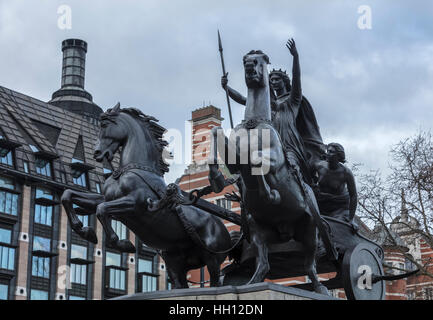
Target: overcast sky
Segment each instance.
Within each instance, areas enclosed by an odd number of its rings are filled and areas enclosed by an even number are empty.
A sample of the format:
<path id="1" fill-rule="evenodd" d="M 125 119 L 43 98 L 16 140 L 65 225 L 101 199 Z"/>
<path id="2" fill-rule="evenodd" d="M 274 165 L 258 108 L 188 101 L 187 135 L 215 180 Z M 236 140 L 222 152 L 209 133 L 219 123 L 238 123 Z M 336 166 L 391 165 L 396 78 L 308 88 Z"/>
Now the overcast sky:
<path id="1" fill-rule="evenodd" d="M 61 61 L 61 41 L 67 38 L 80 38 L 88 42 L 86 77 L 86 88 L 104 110 L 120 101 L 122 106 L 135 107 L 159 119 L 162 126 L 184 130 L 184 120 L 190 119 L 192 110 L 210 103 L 222 109 L 225 128 L 229 126 L 225 95 L 220 86 L 221 69 L 217 41 L 217 28 L 221 31 L 230 85 L 241 92 L 246 93 L 241 57 L 251 49 L 260 49 L 269 55 L 273 68 L 291 69 L 291 57 L 284 45 L 288 37 L 295 38 L 300 56 L 303 92 L 313 106 L 325 142 L 340 142 L 345 148 L 349 163 L 363 163 L 366 169 L 386 168 L 389 148 L 403 138 L 415 134 L 419 128 L 431 129 L 433 115 L 433 1 L 370 0 L 270 1 L 218 1 L 78 0 L 48 1 L 0 0 L 0 85 L 46 101 L 50 100 L 52 93 L 60 87 Z M 58 27 L 58 6 L 68 4 L 72 11 L 72 28 L 64 31 Z M 367 4 L 371 9 L 372 29 L 358 28 L 358 7 Z M 232 102 L 234 122 L 239 123 L 243 116 L 243 107 Z M 180 165 L 172 168 L 167 180 L 172 181 L 182 173 L 185 166 Z"/>

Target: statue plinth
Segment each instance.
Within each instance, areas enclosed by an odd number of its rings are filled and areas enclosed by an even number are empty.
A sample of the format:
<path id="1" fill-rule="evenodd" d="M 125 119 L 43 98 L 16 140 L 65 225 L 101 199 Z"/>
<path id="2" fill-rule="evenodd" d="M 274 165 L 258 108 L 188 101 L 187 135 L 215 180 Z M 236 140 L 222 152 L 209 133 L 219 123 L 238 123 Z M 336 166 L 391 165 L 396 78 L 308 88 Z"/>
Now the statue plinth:
<path id="1" fill-rule="evenodd" d="M 239 286 L 229 286 L 205 288 L 173 289 L 175 290 L 158 291 L 145 293 L 139 293 L 118 297 L 111 300 L 339 300 L 333 297 L 313 292 L 266 282 L 256 284 Z"/>

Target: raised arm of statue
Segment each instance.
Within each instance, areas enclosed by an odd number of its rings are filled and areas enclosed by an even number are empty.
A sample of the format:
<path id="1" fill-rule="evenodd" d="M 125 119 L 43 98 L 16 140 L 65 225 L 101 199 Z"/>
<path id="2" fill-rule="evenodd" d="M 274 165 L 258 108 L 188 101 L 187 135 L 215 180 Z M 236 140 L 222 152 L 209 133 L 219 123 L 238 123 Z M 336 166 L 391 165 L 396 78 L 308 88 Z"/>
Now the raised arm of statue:
<path id="1" fill-rule="evenodd" d="M 236 102 L 242 105 L 246 105 L 246 97 L 245 97 L 235 90 L 228 86 L 228 77 L 227 79 L 228 71 L 226 74 L 222 76 L 221 81 L 221 83 L 222 87 L 225 91 L 227 87 L 227 89 L 229 96 Z"/>
<path id="2" fill-rule="evenodd" d="M 293 57 L 292 80 L 292 86 L 290 94 L 290 102 L 296 117 L 302 100 L 301 77 L 300 70 L 299 57 L 294 39 L 288 39 L 286 46 L 290 52 Z"/>
<path id="3" fill-rule="evenodd" d="M 357 206 L 357 193 L 355 181 L 354 177 L 350 169 L 346 167 L 346 181 L 350 199 L 349 206 L 349 221 L 352 222 L 355 215 L 356 210 Z"/>

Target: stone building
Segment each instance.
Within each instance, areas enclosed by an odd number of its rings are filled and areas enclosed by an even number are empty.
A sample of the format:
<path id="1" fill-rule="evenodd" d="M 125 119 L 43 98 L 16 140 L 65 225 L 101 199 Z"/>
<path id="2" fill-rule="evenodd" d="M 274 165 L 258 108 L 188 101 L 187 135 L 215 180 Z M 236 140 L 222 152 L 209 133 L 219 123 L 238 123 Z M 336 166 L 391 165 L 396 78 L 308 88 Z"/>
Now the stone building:
<path id="1" fill-rule="evenodd" d="M 62 205 L 59 201 L 64 189 L 100 193 L 106 175 L 111 173 L 112 168 L 108 163 L 102 164 L 93 161 L 93 149 L 98 132 L 98 120 L 102 109 L 93 102 L 92 95 L 84 89 L 87 42 L 76 39 L 69 39 L 62 42 L 63 58 L 61 88 L 53 93 L 51 101 L 45 102 L 0 86 L 0 299 L 104 299 L 123 294 L 161 289 L 166 289 L 166 277 L 164 267 L 155 251 L 143 246 L 121 222 L 113 220 L 112 225 L 120 238 L 128 238 L 137 246 L 136 254 L 122 254 L 105 246 L 102 228 L 96 221 L 95 216 L 80 211 L 82 224 L 96 228 L 99 243 L 95 245 L 81 239 L 71 229 Z M 118 157 L 112 163 L 118 166 Z"/>

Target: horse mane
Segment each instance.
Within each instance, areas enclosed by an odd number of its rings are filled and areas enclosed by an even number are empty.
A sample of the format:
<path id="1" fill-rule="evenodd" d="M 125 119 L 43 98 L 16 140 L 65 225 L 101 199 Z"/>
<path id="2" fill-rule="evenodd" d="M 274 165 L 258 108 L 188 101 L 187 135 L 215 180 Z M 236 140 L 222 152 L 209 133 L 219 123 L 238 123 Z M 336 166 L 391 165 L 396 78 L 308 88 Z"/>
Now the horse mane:
<path id="1" fill-rule="evenodd" d="M 163 135 L 166 131 L 166 129 L 158 124 L 159 120 L 151 116 L 148 116 L 138 109 L 134 108 L 122 108 L 120 111 L 132 116 L 132 117 L 136 118 L 143 129 L 148 129 L 150 132 L 160 156 L 157 166 L 162 175 L 169 171 L 169 165 L 164 161 L 163 156 L 164 149 L 169 143 L 163 139 Z"/>

